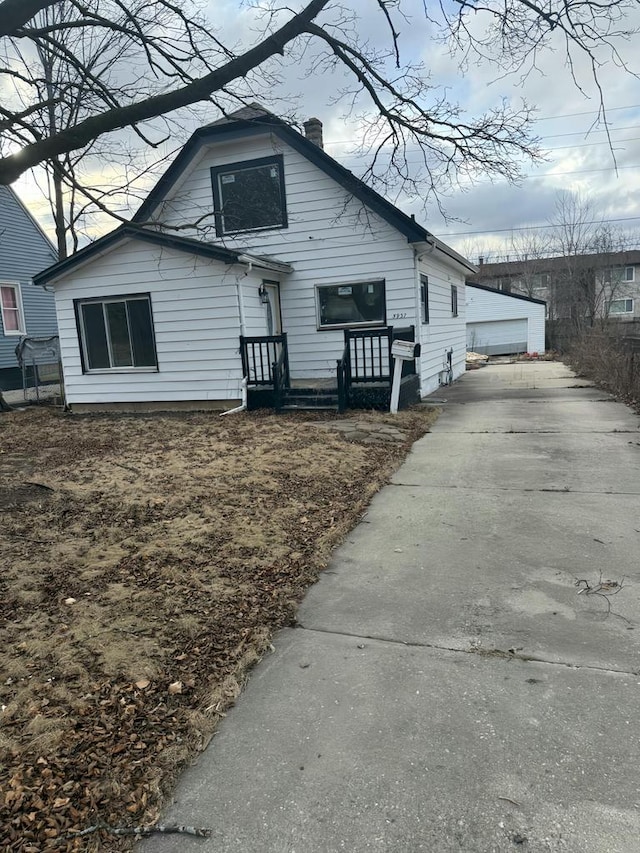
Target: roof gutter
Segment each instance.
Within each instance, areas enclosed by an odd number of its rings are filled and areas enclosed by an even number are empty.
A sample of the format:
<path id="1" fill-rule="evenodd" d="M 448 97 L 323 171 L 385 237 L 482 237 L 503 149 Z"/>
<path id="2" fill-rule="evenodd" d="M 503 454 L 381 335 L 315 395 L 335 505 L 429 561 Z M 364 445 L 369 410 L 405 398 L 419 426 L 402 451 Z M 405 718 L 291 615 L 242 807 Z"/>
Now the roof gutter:
<path id="1" fill-rule="evenodd" d="M 288 274 L 293 272 L 293 268 L 290 264 L 283 262 L 279 262 L 271 259 L 253 255 L 248 253 L 240 253 L 237 258 L 238 262 L 248 265 L 251 269 L 253 267 L 279 273 Z"/>

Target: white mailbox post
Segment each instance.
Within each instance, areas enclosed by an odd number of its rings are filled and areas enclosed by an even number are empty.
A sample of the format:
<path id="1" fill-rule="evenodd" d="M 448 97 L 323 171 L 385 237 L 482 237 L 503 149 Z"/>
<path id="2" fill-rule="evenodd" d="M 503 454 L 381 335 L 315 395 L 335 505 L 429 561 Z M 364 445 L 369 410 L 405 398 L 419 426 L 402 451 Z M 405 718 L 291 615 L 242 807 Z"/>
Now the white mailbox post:
<path id="1" fill-rule="evenodd" d="M 420 347 L 414 341 L 396 340 L 392 342 L 391 355 L 394 359 L 394 369 L 392 385 L 390 408 L 390 413 L 397 413 L 399 400 L 402 372 L 402 366 L 405 361 L 413 360 L 419 355 Z"/>

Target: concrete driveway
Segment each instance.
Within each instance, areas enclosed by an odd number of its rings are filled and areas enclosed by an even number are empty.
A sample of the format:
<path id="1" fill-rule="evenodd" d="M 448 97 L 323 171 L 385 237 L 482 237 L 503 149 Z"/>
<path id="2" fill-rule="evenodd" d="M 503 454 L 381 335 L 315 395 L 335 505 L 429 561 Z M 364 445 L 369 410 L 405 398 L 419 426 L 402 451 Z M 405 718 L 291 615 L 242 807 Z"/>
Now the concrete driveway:
<path id="1" fill-rule="evenodd" d="M 140 845 L 140 851 L 204 851 L 211 853 L 321 853 L 370 851 L 628 853 L 640 852 L 640 420 L 631 410 L 578 380 L 561 363 L 494 365 L 466 375 L 460 383 L 438 394 L 444 410 L 432 433 L 419 441 L 393 480 L 378 496 L 300 608 L 298 628 L 284 631 L 275 638 L 275 651 L 255 669 L 246 690 L 197 765 L 183 775 L 165 821 L 212 828 L 212 839 L 202 841 L 181 836 L 155 836 Z"/>

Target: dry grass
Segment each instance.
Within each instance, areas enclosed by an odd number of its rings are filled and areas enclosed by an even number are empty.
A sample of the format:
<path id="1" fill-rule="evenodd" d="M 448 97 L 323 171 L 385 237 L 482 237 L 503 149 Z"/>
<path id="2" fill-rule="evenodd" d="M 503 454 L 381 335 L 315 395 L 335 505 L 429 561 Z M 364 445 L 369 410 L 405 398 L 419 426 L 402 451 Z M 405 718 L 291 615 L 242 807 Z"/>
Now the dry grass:
<path id="1" fill-rule="evenodd" d="M 390 418 L 376 413 L 362 417 L 390 422 L 407 430 L 407 443 L 381 446 L 357 444 L 302 423 L 300 416 L 280 417 L 257 413 L 222 419 L 214 415 L 79 418 L 43 409 L 0 416 L 0 501 L 3 545 L 0 557 L 0 673 L 0 848 L 11 852 L 122 850 L 131 842 L 102 834 L 70 839 L 67 834 L 101 820 L 114 825 L 139 825 L 156 821 L 162 798 L 181 766 L 208 743 L 220 716 L 240 692 L 245 674 L 267 648 L 274 629 L 294 622 L 297 604 L 346 532 L 356 523 L 369 500 L 401 460 L 413 440 L 426 431 L 435 414 L 421 409 Z"/>
<path id="2" fill-rule="evenodd" d="M 625 345 L 618 331 L 601 331 L 595 330 L 574 339 L 571 349 L 566 358 L 569 365 L 581 376 L 589 378 L 600 387 L 605 389 L 639 410 L 640 406 L 640 354 L 632 352 Z"/>

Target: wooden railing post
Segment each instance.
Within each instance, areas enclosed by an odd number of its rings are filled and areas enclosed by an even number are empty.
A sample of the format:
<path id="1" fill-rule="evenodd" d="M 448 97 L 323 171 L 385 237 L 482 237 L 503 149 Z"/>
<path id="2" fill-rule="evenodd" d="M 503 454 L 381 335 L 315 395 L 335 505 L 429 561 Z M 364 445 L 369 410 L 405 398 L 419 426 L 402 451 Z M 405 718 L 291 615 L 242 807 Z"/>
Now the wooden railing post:
<path id="1" fill-rule="evenodd" d="M 289 369 L 287 335 L 284 333 L 280 335 L 266 336 L 240 336 L 240 349 L 243 375 L 248 378 L 250 386 L 263 385 L 272 385 L 274 380 L 273 365 L 284 357 L 284 368 L 281 386 L 289 387 L 290 381 L 290 373 Z"/>

